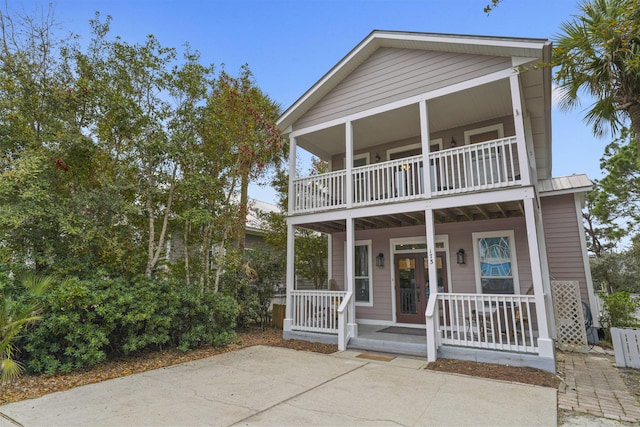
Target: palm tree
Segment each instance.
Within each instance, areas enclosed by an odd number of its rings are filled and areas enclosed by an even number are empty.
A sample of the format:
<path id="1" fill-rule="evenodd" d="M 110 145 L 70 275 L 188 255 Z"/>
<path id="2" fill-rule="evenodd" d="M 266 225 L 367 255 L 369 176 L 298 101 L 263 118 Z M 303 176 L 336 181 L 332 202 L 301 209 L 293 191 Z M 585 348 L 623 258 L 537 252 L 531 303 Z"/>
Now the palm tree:
<path id="1" fill-rule="evenodd" d="M 579 93 L 583 91 L 597 99 L 587 110 L 585 121 L 593 126 L 594 135 L 602 136 L 608 125 L 614 135 L 628 119 L 635 134 L 640 136 L 640 0 L 591 0 L 583 2 L 580 7 L 582 14 L 561 25 L 562 33 L 556 38 L 552 64 L 559 67 L 556 71 L 556 78 L 562 93 L 560 104 L 563 108 L 569 109 L 579 105 Z M 636 148 L 640 154 L 640 137 Z"/>
<path id="2" fill-rule="evenodd" d="M 15 342 L 26 327 L 40 319 L 40 307 L 38 303 L 32 301 L 26 304 L 19 304 L 10 296 L 6 296 L 0 293 L 0 385 L 14 379 L 22 373 L 23 367 L 19 362 L 15 360 L 15 356 L 18 350 L 15 345 Z M 29 293 L 35 297 L 41 296 L 49 286 L 52 280 L 49 276 L 42 278 L 34 276 L 28 276 L 21 283 Z"/>

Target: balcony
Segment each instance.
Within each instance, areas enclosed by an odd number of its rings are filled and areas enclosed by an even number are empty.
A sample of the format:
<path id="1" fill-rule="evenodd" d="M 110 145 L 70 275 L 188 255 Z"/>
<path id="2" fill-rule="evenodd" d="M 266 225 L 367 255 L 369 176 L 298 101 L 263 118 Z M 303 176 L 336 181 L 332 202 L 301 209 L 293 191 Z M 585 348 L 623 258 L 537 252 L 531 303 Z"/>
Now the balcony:
<path id="1" fill-rule="evenodd" d="M 430 192 L 426 191 L 424 176 L 424 163 L 422 154 L 415 156 L 353 168 L 351 172 L 353 195 L 351 206 L 357 207 L 398 202 L 432 197 L 475 192 L 520 185 L 520 168 L 517 152 L 517 140 L 515 136 L 428 153 Z M 290 195 L 293 201 L 293 214 L 301 214 L 347 208 L 347 171 L 341 170 L 324 174 L 294 179 Z"/>

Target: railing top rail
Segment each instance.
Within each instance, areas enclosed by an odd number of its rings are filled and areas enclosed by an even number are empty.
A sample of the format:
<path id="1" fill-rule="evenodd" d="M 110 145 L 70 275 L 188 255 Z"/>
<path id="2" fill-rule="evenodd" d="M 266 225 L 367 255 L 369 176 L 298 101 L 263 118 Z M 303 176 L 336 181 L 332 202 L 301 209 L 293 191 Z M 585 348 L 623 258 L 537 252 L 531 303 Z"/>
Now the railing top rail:
<path id="1" fill-rule="evenodd" d="M 478 151 L 488 146 L 492 146 L 498 144 L 507 143 L 512 144 L 516 142 L 517 138 L 514 136 L 510 136 L 497 139 L 476 143 L 469 145 L 463 145 L 459 147 L 455 147 L 429 153 L 429 157 L 438 157 L 459 154 L 457 153 L 472 151 Z"/>
<path id="2" fill-rule="evenodd" d="M 437 294 L 433 294 L 434 298 L 429 298 L 425 312 L 425 316 L 430 319 L 431 318 L 432 318 L 435 312 L 437 297 L 441 294 L 435 293 Z"/>
<path id="3" fill-rule="evenodd" d="M 354 172 L 365 170 L 376 169 L 382 169 L 386 168 L 390 166 L 416 162 L 422 161 L 422 155 L 421 154 L 417 155 L 383 162 L 370 164 L 357 167 L 355 167 L 351 170 Z"/>
<path id="4" fill-rule="evenodd" d="M 293 294 L 301 294 L 299 295 L 305 294 L 326 293 L 336 294 L 338 295 L 347 293 L 347 291 L 332 290 L 320 289 L 313 289 L 309 290 L 291 290 L 290 292 Z"/>
<path id="5" fill-rule="evenodd" d="M 535 295 L 521 294 L 489 294 L 467 293 L 438 293 L 437 297 L 444 299 L 451 298 L 466 298 L 482 300 L 518 299 L 519 300 L 535 300 Z"/>
<path id="6" fill-rule="evenodd" d="M 340 314 L 344 313 L 349 304 L 353 294 L 352 292 L 347 292 L 337 310 L 338 314 Z"/>
<path id="7" fill-rule="evenodd" d="M 294 182 L 309 180 L 320 179 L 325 179 L 334 176 L 346 175 L 346 170 L 342 169 L 344 170 L 340 170 L 328 172 L 317 175 L 309 175 L 304 177 L 300 177 L 294 178 Z"/>

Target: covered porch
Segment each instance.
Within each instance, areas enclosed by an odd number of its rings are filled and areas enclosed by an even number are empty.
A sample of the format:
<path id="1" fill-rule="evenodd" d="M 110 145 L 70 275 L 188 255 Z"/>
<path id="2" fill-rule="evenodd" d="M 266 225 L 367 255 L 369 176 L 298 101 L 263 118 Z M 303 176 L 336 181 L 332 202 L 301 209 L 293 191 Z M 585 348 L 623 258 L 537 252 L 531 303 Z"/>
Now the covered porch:
<path id="1" fill-rule="evenodd" d="M 450 196 L 446 199 L 452 206 L 439 206 L 431 202 L 431 210 L 416 210 L 415 206 L 422 206 L 418 200 L 403 205 L 404 212 L 385 212 L 383 207 L 363 207 L 348 229 L 349 219 L 330 219 L 323 214 L 324 220 L 298 224 L 331 235 L 334 270 L 328 277 L 338 278 L 338 288 L 330 290 L 289 289 L 288 315 L 290 323 L 284 337 L 318 340 L 337 343 L 341 350 L 357 347 L 362 349 L 414 355 L 434 360 L 438 357 L 454 357 L 477 360 L 522 360 L 523 365 L 553 369 L 553 344 L 550 335 L 554 322 L 544 293 L 546 268 L 542 263 L 536 228 L 536 204 L 532 198 L 514 199 L 515 189 L 505 189 L 501 192 L 487 192 L 476 198 L 487 202 L 470 205 L 461 205 L 469 196 Z M 507 290 L 501 281 L 480 281 L 477 253 L 479 238 L 492 241 L 499 235 L 508 236 L 514 269 L 518 275 Z M 365 293 L 371 295 L 370 304 L 358 299 L 361 273 L 351 277 L 342 271 L 359 271 L 358 261 L 348 266 L 359 251 L 349 251 L 350 242 L 357 246 L 366 243 L 371 265 L 368 278 L 376 284 Z M 425 270 L 413 279 L 415 283 L 426 283 L 426 287 L 415 288 L 413 299 L 405 299 L 406 289 L 399 289 L 399 266 L 411 259 L 415 267 L 424 264 Z M 400 334 L 393 339 L 389 331 L 379 332 L 390 327 L 421 329 L 419 334 Z M 455 259 L 461 247 L 466 249 L 467 262 Z M 437 269 L 428 269 L 428 265 L 442 265 L 444 277 Z M 399 315 L 403 311 L 416 313 L 412 319 Z M 429 254 L 436 263 L 430 264 Z M 369 210 L 377 215 L 366 215 Z"/>
<path id="2" fill-rule="evenodd" d="M 553 360 L 539 357 L 538 334 L 534 295 L 488 295 L 443 293 L 431 298 L 437 308 L 436 327 L 437 356 L 442 357 L 498 363 L 502 361 L 515 366 L 531 366 L 554 372 Z M 347 337 L 348 331 L 344 310 L 341 315 L 337 302 L 345 302 L 346 291 L 293 291 L 294 324 L 288 338 L 296 338 L 337 343 L 340 350 L 355 349 L 421 357 L 427 357 L 429 340 L 426 325 L 394 325 L 373 322 L 357 323 L 357 335 Z"/>

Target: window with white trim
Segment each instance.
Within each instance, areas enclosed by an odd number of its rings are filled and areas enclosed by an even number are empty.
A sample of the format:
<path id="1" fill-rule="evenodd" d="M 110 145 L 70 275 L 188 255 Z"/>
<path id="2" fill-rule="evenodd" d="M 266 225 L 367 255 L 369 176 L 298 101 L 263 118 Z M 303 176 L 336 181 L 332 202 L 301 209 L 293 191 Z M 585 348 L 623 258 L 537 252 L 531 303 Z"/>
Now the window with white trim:
<path id="1" fill-rule="evenodd" d="M 515 294 L 515 289 L 519 289 L 517 270 L 514 234 L 513 230 L 500 231 L 477 233 L 473 233 L 474 255 L 477 289 L 479 293 L 488 294 Z"/>
<path id="2" fill-rule="evenodd" d="M 467 145 L 491 140 L 504 138 L 504 129 L 502 123 L 496 124 L 479 128 L 468 130 L 464 132 L 465 144 Z"/>
<path id="3" fill-rule="evenodd" d="M 355 301 L 357 305 L 373 306 L 372 273 L 372 261 L 371 240 L 368 241 L 356 241 L 354 248 L 354 289 Z"/>

